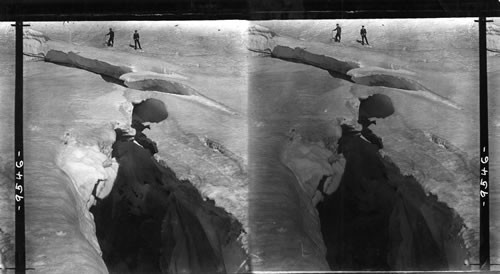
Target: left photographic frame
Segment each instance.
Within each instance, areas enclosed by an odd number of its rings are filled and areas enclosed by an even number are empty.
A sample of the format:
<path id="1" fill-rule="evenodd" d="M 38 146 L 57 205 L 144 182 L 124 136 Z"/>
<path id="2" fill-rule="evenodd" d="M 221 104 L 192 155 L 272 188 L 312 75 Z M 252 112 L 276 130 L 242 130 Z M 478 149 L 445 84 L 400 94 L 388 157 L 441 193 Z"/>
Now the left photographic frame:
<path id="1" fill-rule="evenodd" d="M 82 273 L 133 272 L 245 272 L 250 270 L 247 242 L 248 220 L 248 203 L 246 95 L 247 81 L 244 40 L 247 22 L 233 21 L 117 21 L 95 22 L 84 21 L 32 22 L 23 31 L 24 79 L 24 127 L 26 203 L 26 265 L 38 272 Z"/>
<path id="2" fill-rule="evenodd" d="M 15 265 L 15 202 L 14 185 L 15 179 L 14 175 L 15 157 L 14 149 L 15 145 L 14 129 L 15 123 L 15 79 L 16 75 L 15 60 L 15 27 L 11 25 L 15 22 L 0 22 L 0 61 L 2 64 L 2 73 L 0 76 L 0 95 L 3 100 L 4 104 L 0 109 L 0 124 L 4 130 L 0 142 L 0 209 L 0 243 L 0 269 L 14 269 Z"/>

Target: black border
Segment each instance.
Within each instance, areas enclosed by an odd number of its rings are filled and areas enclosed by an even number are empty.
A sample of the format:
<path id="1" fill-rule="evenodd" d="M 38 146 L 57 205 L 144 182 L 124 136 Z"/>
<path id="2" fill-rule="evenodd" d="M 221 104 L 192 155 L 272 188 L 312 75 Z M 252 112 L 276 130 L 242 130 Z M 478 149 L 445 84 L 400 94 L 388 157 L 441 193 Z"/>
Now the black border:
<path id="1" fill-rule="evenodd" d="M 500 0 L 411 0 L 407 1 L 401 0 L 281 0 L 139 0 L 112 0 L 104 2 L 97 0 L 4 0 L 0 5 L 0 21 L 15 21 L 18 25 L 25 21 L 74 21 L 171 20 L 275 20 L 298 19 L 364 19 L 387 18 L 411 18 L 500 17 Z M 22 55 L 16 54 L 15 132 L 16 163 L 22 160 L 23 154 L 23 101 L 22 84 L 23 80 Z M 483 161 L 488 155 L 488 127 L 486 54 L 480 53 L 480 154 Z M 480 269 L 486 271 L 490 268 L 489 221 L 489 197 L 480 198 Z M 22 206 L 22 210 L 16 210 L 16 273 L 24 273 L 25 266 L 24 200 L 15 204 Z M 16 52 L 22 52 L 22 42 L 16 40 Z M 486 41 L 480 37 L 480 49 L 486 50 Z M 488 170 L 488 164 L 481 161 L 480 168 Z M 489 181 L 488 175 L 481 175 L 481 179 Z M 23 172 L 23 168 L 16 167 L 15 172 Z M 20 179 L 19 183 L 24 186 L 24 180 Z M 479 190 L 484 190 L 482 184 Z M 485 202 L 486 206 L 481 205 Z"/>
<path id="2" fill-rule="evenodd" d="M 487 185 L 489 181 L 489 162 L 488 155 L 489 151 L 488 140 L 488 87 L 487 82 L 488 78 L 487 73 L 487 54 L 486 31 L 487 20 L 483 15 L 476 21 L 479 25 L 479 78 L 480 86 L 479 90 L 480 112 L 480 187 L 480 226 L 479 243 L 480 241 L 479 256 L 480 270 L 490 270 L 490 241 L 489 228 L 490 224 L 489 219 L 489 195 L 484 196 L 481 194 L 490 192 Z M 486 185 L 485 189 L 483 181 Z"/>
<path id="3" fill-rule="evenodd" d="M 33 13 L 34 11 L 23 13 L 0 14 L 0 21 L 15 21 L 19 20 L 28 21 L 116 21 L 137 20 L 141 21 L 160 20 L 174 20 L 178 21 L 197 20 L 249 20 L 253 21 L 262 20 L 280 20 L 323 19 L 378 19 L 382 18 L 391 19 L 395 19 L 444 18 L 462 18 L 466 17 L 477 18 L 481 16 L 490 17 L 500 17 L 500 7 L 492 10 L 464 11 L 457 11 L 450 13 L 445 11 L 425 10 L 373 10 L 339 11 L 333 10 L 323 11 L 319 10 L 311 11 L 253 11 L 249 12 L 235 11 L 221 11 L 210 13 L 182 11 L 174 11 L 159 13 L 128 13 L 124 12 L 110 13 L 100 13 L 96 12 L 76 13 L 62 9 L 61 13 L 56 11 L 43 13 Z"/>
<path id="4" fill-rule="evenodd" d="M 0 21 L 14 21 L 18 20 L 31 21 L 128 20 L 193 20 L 238 19 L 247 20 L 298 19 L 359 19 L 382 18 L 428 18 L 451 17 L 477 17 L 481 16 L 492 17 L 500 16 L 500 2 L 496 0 L 106 0 L 2 0 L 0 4 Z"/>
<path id="5" fill-rule="evenodd" d="M 25 219 L 24 196 L 25 198 L 24 183 L 23 134 L 23 83 L 24 79 L 23 74 L 23 43 L 22 39 L 23 35 L 23 26 L 22 21 L 17 20 L 15 24 L 16 45 L 15 68 L 16 75 L 15 78 L 15 135 L 15 171 L 15 212 L 15 263 L 16 273 L 24 273 L 26 268 L 25 255 Z"/>

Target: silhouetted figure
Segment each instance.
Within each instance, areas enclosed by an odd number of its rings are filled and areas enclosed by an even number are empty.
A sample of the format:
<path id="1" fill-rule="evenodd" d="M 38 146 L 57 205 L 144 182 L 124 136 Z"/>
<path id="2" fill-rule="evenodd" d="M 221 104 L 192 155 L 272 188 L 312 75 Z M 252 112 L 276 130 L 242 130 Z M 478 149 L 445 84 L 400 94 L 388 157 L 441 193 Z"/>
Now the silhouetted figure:
<path id="1" fill-rule="evenodd" d="M 358 124 L 360 124 L 363 128 L 368 127 L 372 124 L 376 125 L 376 121 L 374 119 L 373 121 L 368 119 L 369 118 L 364 117 L 360 117 L 358 120 Z"/>
<path id="2" fill-rule="evenodd" d="M 362 136 L 371 143 L 377 146 L 378 149 L 383 149 L 384 147 L 384 143 L 382 142 L 382 138 L 378 137 L 372 130 L 367 127 L 364 127 L 361 131 L 361 136 Z"/>
<path id="3" fill-rule="evenodd" d="M 114 43 L 114 32 L 111 27 L 109 30 L 109 33 L 106 34 L 107 37 L 109 34 L 109 39 L 107 43 L 108 48 L 109 47 L 113 47 Z"/>
<path id="4" fill-rule="evenodd" d="M 371 143 L 375 145 L 380 149 L 384 148 L 383 147 L 383 143 L 381 138 L 374 134 L 372 130 L 368 129 L 371 124 L 376 124 L 376 121 L 373 121 L 366 118 L 361 118 L 357 121 L 362 127 L 361 133 L 362 137 L 363 137 Z"/>
<path id="5" fill-rule="evenodd" d="M 137 46 L 139 46 L 139 49 L 142 49 L 140 43 L 139 39 L 140 37 L 138 32 L 137 31 L 136 29 L 133 35 L 134 42 L 134 46 L 135 50 L 137 50 Z"/>
<path id="6" fill-rule="evenodd" d="M 360 31 L 361 36 L 362 38 L 362 42 L 361 40 L 362 45 L 364 45 L 364 41 L 366 41 L 366 44 L 369 45 L 366 35 L 367 33 L 366 29 L 365 29 L 363 25 Z"/>
<path id="7" fill-rule="evenodd" d="M 156 142 L 153 141 L 149 138 L 143 133 L 144 129 L 150 129 L 150 125 L 145 125 L 137 120 L 133 120 L 131 126 L 133 128 L 137 131 L 134 137 L 135 141 L 148 151 L 153 155 L 157 153 L 158 153 L 158 148 Z"/>
<path id="8" fill-rule="evenodd" d="M 336 31 L 336 34 L 334 38 L 335 42 L 340 42 L 341 40 L 341 28 L 338 23 L 337 25 L 336 23 L 336 27 L 332 32 Z"/>
<path id="9" fill-rule="evenodd" d="M 141 132 L 145 130 L 143 129 L 151 129 L 149 125 L 145 125 L 137 120 L 133 119 L 135 120 L 132 120 L 132 122 L 131 127 L 135 129 L 136 131 L 137 132 Z"/>

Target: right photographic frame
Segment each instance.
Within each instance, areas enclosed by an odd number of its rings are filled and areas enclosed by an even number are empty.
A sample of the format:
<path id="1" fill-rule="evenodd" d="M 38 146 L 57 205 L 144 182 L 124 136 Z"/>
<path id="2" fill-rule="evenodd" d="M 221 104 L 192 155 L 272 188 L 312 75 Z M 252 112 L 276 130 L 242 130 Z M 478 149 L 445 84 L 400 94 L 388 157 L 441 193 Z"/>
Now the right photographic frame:
<path id="1" fill-rule="evenodd" d="M 479 270 L 480 231 L 479 184 L 480 171 L 479 36 L 477 18 L 434 18 L 430 19 L 365 19 L 250 21 L 248 47 L 252 53 L 249 59 L 249 100 L 250 246 L 253 271 L 396 271 Z M 491 140 L 499 134 L 494 117 L 499 80 L 498 69 L 500 42 L 498 25 L 493 24 L 488 27 L 488 64 Z M 499 229 L 499 219 L 493 216 L 499 200 L 491 188 L 491 265 L 498 263 L 497 239 L 493 232 Z M 491 141 L 491 162 L 495 157 L 495 141 Z M 499 170 L 491 163 L 491 179 Z"/>

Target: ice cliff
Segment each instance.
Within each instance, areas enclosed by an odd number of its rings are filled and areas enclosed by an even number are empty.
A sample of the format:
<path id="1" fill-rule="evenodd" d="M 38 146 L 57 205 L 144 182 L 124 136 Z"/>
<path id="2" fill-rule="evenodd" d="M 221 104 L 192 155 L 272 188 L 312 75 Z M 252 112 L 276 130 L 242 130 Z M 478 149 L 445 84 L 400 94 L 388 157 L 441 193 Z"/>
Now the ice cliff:
<path id="1" fill-rule="evenodd" d="M 23 52 L 26 58 L 33 60 L 43 60 L 48 50 L 48 46 L 47 43 L 49 39 L 43 33 L 30 29 L 25 29 L 23 32 Z"/>

